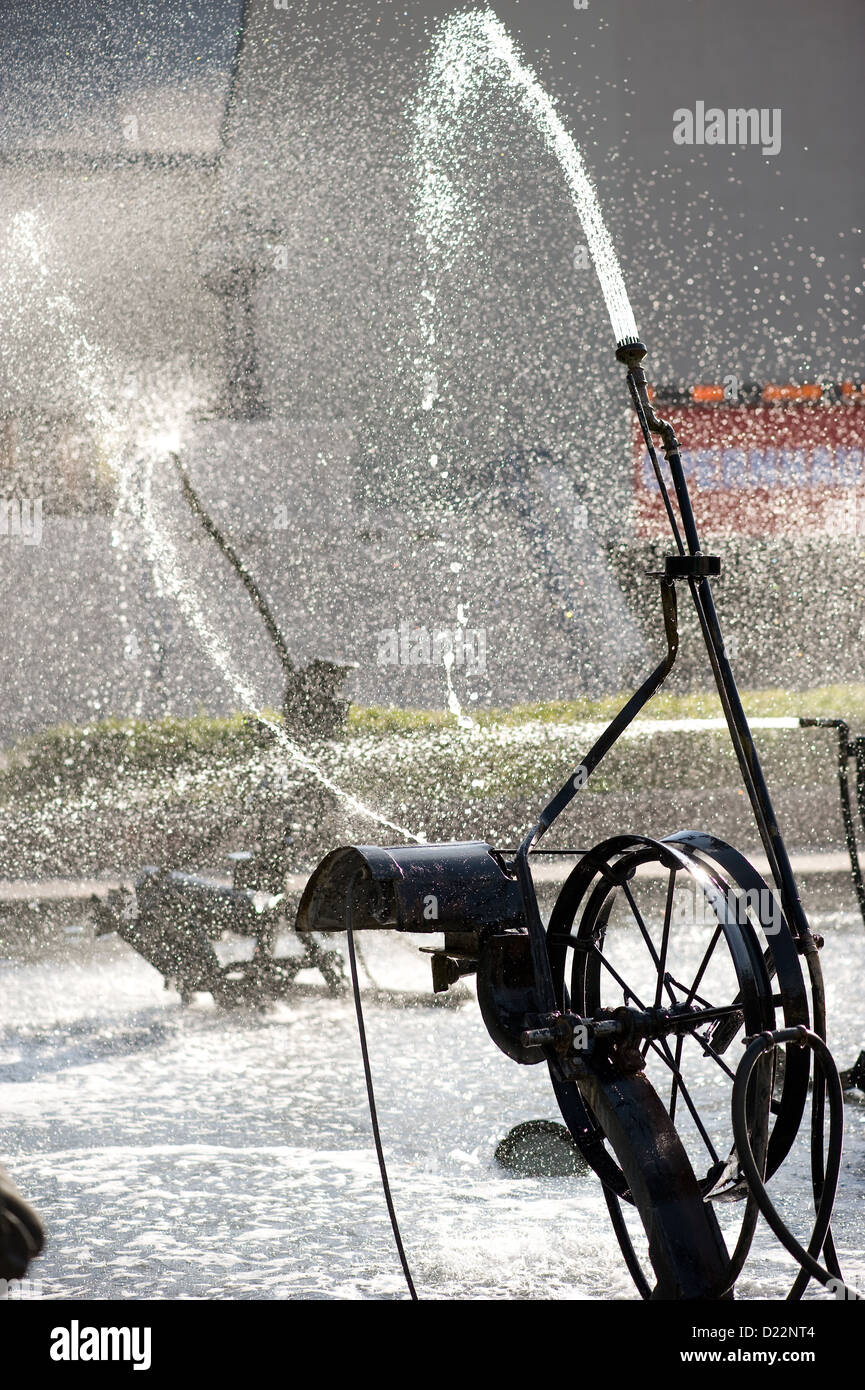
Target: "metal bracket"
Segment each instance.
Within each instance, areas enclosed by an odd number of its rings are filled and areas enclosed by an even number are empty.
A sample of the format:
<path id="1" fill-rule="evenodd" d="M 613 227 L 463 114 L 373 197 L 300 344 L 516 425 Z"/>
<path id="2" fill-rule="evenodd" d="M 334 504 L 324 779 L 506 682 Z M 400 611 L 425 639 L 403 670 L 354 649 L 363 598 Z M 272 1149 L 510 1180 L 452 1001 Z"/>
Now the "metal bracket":
<path id="1" fill-rule="evenodd" d="M 665 577 L 669 582 L 676 579 L 699 578 L 714 576 L 719 576 L 721 572 L 721 561 L 719 556 L 707 555 L 698 553 L 693 555 L 669 555 L 665 557 Z"/>

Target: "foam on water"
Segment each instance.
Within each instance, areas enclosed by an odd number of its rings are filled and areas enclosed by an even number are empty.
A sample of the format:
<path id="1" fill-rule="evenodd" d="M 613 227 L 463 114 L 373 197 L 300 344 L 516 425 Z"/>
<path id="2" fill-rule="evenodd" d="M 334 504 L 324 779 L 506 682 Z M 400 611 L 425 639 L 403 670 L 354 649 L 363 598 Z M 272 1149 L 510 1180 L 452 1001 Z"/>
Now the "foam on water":
<path id="1" fill-rule="evenodd" d="M 50 1220 L 51 1242 L 35 1270 L 46 1298 L 391 1298 L 404 1296 L 369 1136 L 351 1000 L 314 992 L 264 1013 L 242 1009 L 227 1016 L 202 1004 L 184 1009 L 143 960 L 108 939 L 57 960 L 16 961 L 12 987 L 0 995 L 0 1084 L 7 1156 L 27 1194 Z M 634 1299 L 596 1177 L 515 1179 L 496 1165 L 493 1150 L 512 1124 L 554 1114 L 555 1106 L 543 1068 L 519 1068 L 492 1046 L 471 993 L 460 1008 L 404 1007 L 368 1000 L 367 1026 L 393 1190 L 409 1258 L 423 1298 Z M 836 1234 L 843 1267 L 852 1283 L 862 1282 L 863 1207 L 856 1189 L 865 1151 L 865 1107 L 848 1106 L 845 1113 L 845 1168 Z M 837 962 L 829 983 L 834 1049 L 846 1059 L 859 1045 L 856 1004 L 861 925 L 853 916 L 827 943 Z M 784 1297 L 795 1272 L 762 1222 L 739 1291 L 744 1300 Z M 401 937 L 369 934 L 372 969 L 386 987 L 428 987 L 428 964 Z M 796 1230 L 810 1229 L 809 1148 L 801 1141 L 774 1183 Z M 315 1050 L 328 1047 L 328 1067 L 313 1066 Z M 710 1076 L 706 1059 L 696 1057 L 695 1074 Z M 812 1285 L 807 1297 L 826 1297 Z"/>

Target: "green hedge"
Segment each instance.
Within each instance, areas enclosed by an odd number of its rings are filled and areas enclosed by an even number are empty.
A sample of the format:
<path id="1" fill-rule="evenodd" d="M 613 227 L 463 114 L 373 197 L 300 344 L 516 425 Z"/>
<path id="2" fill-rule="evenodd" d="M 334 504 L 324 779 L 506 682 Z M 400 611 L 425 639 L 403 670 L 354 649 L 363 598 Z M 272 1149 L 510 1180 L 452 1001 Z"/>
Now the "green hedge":
<path id="1" fill-rule="evenodd" d="M 479 731 L 465 736 L 448 712 L 352 706 L 344 739 L 316 746 L 315 759 L 336 777 L 355 776 L 366 793 L 383 791 L 393 779 L 396 764 L 408 787 L 440 797 L 482 780 L 486 793 L 500 796 L 555 779 L 587 746 L 580 724 L 607 721 L 624 702 L 624 696 L 591 701 L 557 702 L 471 712 Z M 166 718 L 153 721 L 108 719 L 80 727 L 57 726 L 6 749 L 0 774 L 0 799 L 74 789 L 91 780 L 171 774 L 182 768 L 211 769 L 216 777 L 230 766 L 248 760 L 270 740 L 259 723 L 245 714 L 217 718 L 201 714 L 188 719 Z M 596 791 L 642 786 L 699 785 L 706 775 L 729 784 L 738 780 L 724 731 L 670 731 L 621 743 L 589 786 Z M 852 685 L 793 692 L 766 690 L 747 693 L 743 701 L 751 717 L 843 714 L 854 722 L 865 720 L 865 686 Z M 762 753 L 785 783 L 831 778 L 828 733 L 762 730 L 757 737 Z M 718 718 L 722 712 L 715 694 L 668 695 L 660 694 L 644 712 L 653 719 Z M 278 725 L 281 716 L 268 712 L 266 716 Z"/>

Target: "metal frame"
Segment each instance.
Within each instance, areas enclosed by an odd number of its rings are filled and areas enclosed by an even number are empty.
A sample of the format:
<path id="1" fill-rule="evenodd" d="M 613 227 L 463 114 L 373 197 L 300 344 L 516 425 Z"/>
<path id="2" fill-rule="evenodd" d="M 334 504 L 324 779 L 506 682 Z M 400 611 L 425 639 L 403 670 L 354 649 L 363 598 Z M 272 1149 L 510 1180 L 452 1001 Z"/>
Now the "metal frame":
<path id="1" fill-rule="evenodd" d="M 528 855 L 578 792 L 626 727 L 660 687 L 672 667 L 678 650 L 675 599 L 676 580 L 686 580 L 699 622 L 736 757 L 773 878 L 779 892 L 785 917 L 804 954 L 816 957 L 817 950 L 799 896 L 789 857 L 726 650 L 709 578 L 720 573 L 720 559 L 703 553 L 677 440 L 672 426 L 656 415 L 649 400 L 645 373 L 641 364 L 647 348 L 637 341 L 619 344 L 615 357 L 626 366 L 628 386 L 661 493 L 678 554 L 667 558 L 664 574 L 660 577 L 668 655 L 628 703 L 585 757 L 578 770 L 551 800 L 520 846 L 516 858 L 520 882 L 529 898 Z M 682 525 L 680 531 L 651 435 L 659 435 L 670 472 Z"/>
<path id="2" fill-rule="evenodd" d="M 814 1054 L 811 1136 L 812 1183 L 817 1214 L 813 1236 L 790 1296 L 799 1298 L 810 1277 L 826 1282 L 839 1274 L 828 1223 L 837 1172 L 823 1158 L 824 1099 L 838 1080 L 825 1047 L 825 1001 L 816 939 L 812 936 L 725 647 L 710 580 L 720 573 L 720 558 L 703 553 L 674 429 L 652 410 L 642 361 L 647 349 L 635 339 L 617 347 L 676 546 L 658 575 L 667 652 L 544 808 L 515 851 L 498 851 L 481 842 L 401 847 L 350 846 L 330 853 L 309 879 L 298 910 L 297 931 L 347 930 L 352 961 L 354 928 L 444 932 L 444 949 L 432 953 L 437 990 L 476 968 L 480 1009 L 491 1037 L 506 1054 L 523 1065 L 546 1061 L 561 1112 L 580 1149 L 601 1178 L 615 1232 L 641 1297 L 718 1299 L 729 1295 L 746 1258 L 758 1211 L 773 1212 L 764 1182 L 788 1154 L 803 1118 Z M 768 888 L 744 856 L 712 836 L 688 830 L 659 842 L 644 836 L 620 836 L 581 852 L 545 930 L 530 866 L 542 839 L 583 788 L 616 741 L 664 682 L 678 655 L 677 585 L 688 584 L 743 781 L 780 902 L 779 920 L 742 921 L 729 912 L 729 889 Z M 684 997 L 640 1005 L 626 988 L 624 1008 L 598 1008 L 595 988 L 583 999 L 588 1018 L 575 1011 L 563 977 L 566 954 L 597 947 L 571 925 L 578 910 L 603 928 L 613 893 L 648 859 L 672 871 L 663 933 L 667 943 L 674 873 L 691 874 L 710 899 L 738 981 L 738 994 L 716 1007 L 695 1000 L 696 983 Z M 648 1049 L 711 1023 L 723 1051 L 745 1023 L 762 1038 L 760 1052 L 749 1053 L 746 1083 L 729 1066 L 736 1145 L 698 1180 L 672 1119 L 643 1070 Z M 654 1290 L 638 1262 L 619 1205 L 620 1199 L 636 1204 L 648 1237 Z M 735 1249 L 728 1254 L 714 1210 L 714 1201 L 744 1199 L 744 1213 Z M 652 436 L 660 438 L 678 513 L 669 494 Z M 837 1107 L 831 1107 L 831 1153 L 840 1152 Z M 776 1233 L 793 1253 L 794 1240 L 778 1217 Z M 777 1048 L 787 1048 L 783 1079 L 775 1073 Z M 815 1032 L 811 1032 L 803 961 L 807 966 Z M 774 1031 L 775 1009 L 780 1002 L 786 1027 Z M 761 950 L 754 926 L 766 935 L 768 946 Z M 578 996 L 582 968 L 575 953 Z M 665 964 L 653 954 L 661 981 Z"/>

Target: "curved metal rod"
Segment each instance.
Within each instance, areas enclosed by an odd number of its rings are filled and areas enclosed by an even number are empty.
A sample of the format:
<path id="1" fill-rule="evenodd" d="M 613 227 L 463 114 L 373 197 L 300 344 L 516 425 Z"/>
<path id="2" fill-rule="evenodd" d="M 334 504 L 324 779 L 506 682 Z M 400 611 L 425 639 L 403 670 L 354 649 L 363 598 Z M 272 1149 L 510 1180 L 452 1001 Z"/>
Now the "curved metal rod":
<path id="1" fill-rule="evenodd" d="M 533 965 L 544 1007 L 551 1010 L 555 1007 L 555 992 L 547 947 L 546 934 L 541 918 L 528 860 L 531 851 L 557 818 L 585 785 L 589 777 L 626 728 L 664 682 L 675 661 L 679 643 L 675 584 L 662 577 L 660 586 L 667 648 L 666 655 L 649 677 L 626 704 L 589 751 L 578 768 L 545 807 L 537 824 L 530 829 L 515 854 L 515 868 L 530 936 Z"/>
<path id="2" fill-rule="evenodd" d="M 856 792 L 860 817 L 865 825 L 865 780 L 862 767 L 861 740 L 850 741 L 849 723 L 839 718 L 811 717 L 801 717 L 798 722 L 801 728 L 819 727 L 837 730 L 838 739 L 837 770 L 842 818 L 846 846 L 851 866 L 851 874 L 861 916 L 865 924 L 865 888 L 858 851 L 847 764 L 852 757 L 856 760 Z"/>
<path id="3" fill-rule="evenodd" d="M 289 654 L 287 644 L 268 603 L 245 564 L 207 511 L 192 484 L 178 454 L 172 453 L 171 458 L 178 472 L 184 498 L 191 510 L 228 560 L 246 589 L 263 621 L 279 657 L 284 670 L 289 674 L 295 674 L 296 668 Z"/>
<path id="4" fill-rule="evenodd" d="M 662 685 L 673 666 L 678 652 L 679 642 L 675 583 L 662 578 L 660 586 L 667 650 L 665 657 L 611 722 L 583 759 L 580 765 L 542 811 L 538 823 L 532 827 L 517 852 L 518 858 L 527 855 L 578 793 L 623 732 Z"/>

